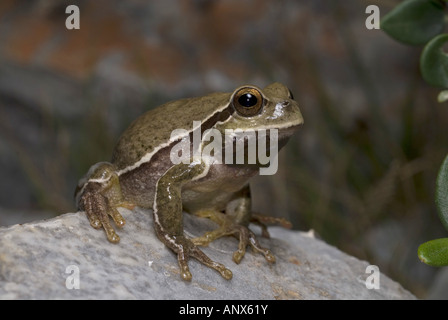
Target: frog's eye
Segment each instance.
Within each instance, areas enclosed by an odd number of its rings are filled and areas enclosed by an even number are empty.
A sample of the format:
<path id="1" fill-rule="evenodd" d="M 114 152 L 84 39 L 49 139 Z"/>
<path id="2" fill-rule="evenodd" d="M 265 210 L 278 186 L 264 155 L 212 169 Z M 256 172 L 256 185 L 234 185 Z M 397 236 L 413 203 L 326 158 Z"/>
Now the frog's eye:
<path id="1" fill-rule="evenodd" d="M 255 88 L 251 87 L 245 87 L 238 90 L 234 95 L 232 101 L 234 107 L 237 112 L 241 115 L 247 117 L 254 116 L 258 114 L 262 108 L 264 104 L 264 100 L 262 95 L 260 91 Z"/>

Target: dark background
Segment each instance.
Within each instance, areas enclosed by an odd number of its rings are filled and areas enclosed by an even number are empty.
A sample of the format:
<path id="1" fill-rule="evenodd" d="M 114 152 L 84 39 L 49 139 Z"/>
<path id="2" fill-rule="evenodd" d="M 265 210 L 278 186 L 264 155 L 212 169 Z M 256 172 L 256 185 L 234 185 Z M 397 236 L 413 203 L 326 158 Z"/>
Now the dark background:
<path id="1" fill-rule="evenodd" d="M 396 280 L 419 297 L 427 298 L 438 269 L 425 266 L 417 259 L 417 246 L 423 242 L 446 235 L 437 217 L 434 201 L 434 186 L 438 168 L 448 151 L 448 106 L 436 102 L 438 90 L 423 83 L 418 67 L 420 48 L 401 45 L 379 30 L 367 30 L 365 8 L 370 4 L 378 5 L 383 16 L 400 1 L 320 0 L 220 0 L 146 1 L 130 0 L 60 1 L 1 0 L 0 8 L 0 225 L 7 226 L 75 211 L 73 192 L 78 179 L 96 162 L 110 160 L 112 149 L 119 135 L 139 114 L 166 101 L 218 91 L 230 91 L 243 84 L 252 84 L 262 87 L 276 80 L 288 85 L 300 104 L 305 123 L 280 154 L 278 173 L 274 176 L 257 177 L 253 183 L 255 208 L 266 214 L 286 217 L 292 221 L 295 229 L 305 231 L 311 228 L 325 241 L 352 255 L 378 265 L 381 271 Z M 80 30 L 67 30 L 65 7 L 70 4 L 78 4 L 81 14 Z"/>

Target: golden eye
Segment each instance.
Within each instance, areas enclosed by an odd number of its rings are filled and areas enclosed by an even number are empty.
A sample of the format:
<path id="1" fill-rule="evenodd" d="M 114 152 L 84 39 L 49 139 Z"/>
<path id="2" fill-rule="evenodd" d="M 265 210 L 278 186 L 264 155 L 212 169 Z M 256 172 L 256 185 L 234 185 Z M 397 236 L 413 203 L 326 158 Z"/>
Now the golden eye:
<path id="1" fill-rule="evenodd" d="M 243 116 L 248 117 L 254 116 L 258 114 L 261 110 L 264 104 L 264 100 L 262 95 L 260 91 L 255 88 L 251 87 L 243 87 L 234 93 L 232 101 L 233 106 L 238 113 Z"/>

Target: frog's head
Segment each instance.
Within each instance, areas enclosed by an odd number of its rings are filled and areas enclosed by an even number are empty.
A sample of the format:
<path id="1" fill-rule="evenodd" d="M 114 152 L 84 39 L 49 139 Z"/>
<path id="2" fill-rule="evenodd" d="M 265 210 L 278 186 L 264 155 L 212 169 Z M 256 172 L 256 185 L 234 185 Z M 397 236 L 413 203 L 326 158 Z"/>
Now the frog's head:
<path id="1" fill-rule="evenodd" d="M 225 143 L 223 151 L 226 164 L 239 164 L 260 167 L 260 174 L 274 174 L 277 169 L 277 151 L 286 144 L 290 137 L 304 121 L 299 108 L 298 103 L 294 100 L 290 90 L 285 86 L 279 83 L 273 83 L 262 90 L 256 86 L 246 85 L 238 88 L 231 94 L 227 96 L 228 101 L 222 110 L 225 116 L 215 122 L 213 128 L 218 130 L 220 136 L 225 136 Z M 206 133 L 204 141 L 211 141 Z M 210 150 L 208 147 L 203 150 Z"/>
<path id="2" fill-rule="evenodd" d="M 273 83 L 262 90 L 256 86 L 248 85 L 242 86 L 236 89 L 231 96 L 229 102 L 234 111 L 231 117 L 220 126 L 220 130 L 226 129 L 253 130 L 257 131 L 261 129 L 267 130 L 274 129 L 278 130 L 279 147 L 283 146 L 289 138 L 303 122 L 303 118 L 298 105 L 289 89 L 284 85 L 280 83 Z"/>

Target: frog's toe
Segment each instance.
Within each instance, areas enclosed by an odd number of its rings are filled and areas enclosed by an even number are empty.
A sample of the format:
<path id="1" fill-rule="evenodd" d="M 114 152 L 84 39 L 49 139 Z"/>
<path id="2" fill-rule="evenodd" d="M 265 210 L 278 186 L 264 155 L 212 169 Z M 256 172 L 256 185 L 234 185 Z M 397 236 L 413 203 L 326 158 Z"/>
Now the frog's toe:
<path id="1" fill-rule="evenodd" d="M 91 226 L 96 229 L 100 229 L 102 227 L 102 223 L 101 223 L 100 219 L 98 219 L 95 215 L 90 212 L 86 210 L 86 213 L 87 215 Z"/>
<path id="2" fill-rule="evenodd" d="M 194 246 L 191 252 L 191 256 L 210 268 L 211 268 L 217 271 L 221 274 L 221 276 L 227 280 L 229 280 L 233 277 L 233 273 L 222 264 L 216 262 L 211 259 L 196 246 Z"/>
<path id="3" fill-rule="evenodd" d="M 229 234 L 226 230 L 225 228 L 218 228 L 218 229 L 211 231 L 207 232 L 200 237 L 197 237 L 190 240 L 196 245 L 199 246 L 207 246 L 212 242 L 217 239 L 221 237 Z"/>
<path id="4" fill-rule="evenodd" d="M 118 235 L 112 227 L 106 228 L 108 227 L 103 226 L 105 230 L 107 238 L 110 242 L 114 243 L 118 243 L 120 241 L 120 237 Z"/>
<path id="5" fill-rule="evenodd" d="M 183 258 L 185 257 L 184 254 L 180 253 L 178 253 L 178 263 L 179 265 L 181 278 L 186 281 L 191 281 L 192 277 L 192 275 L 189 269 L 188 263 L 188 259 Z"/>
<path id="6" fill-rule="evenodd" d="M 123 207 L 129 210 L 133 210 L 136 206 L 135 204 L 127 201 L 122 201 L 116 206 Z"/>
<path id="7" fill-rule="evenodd" d="M 111 208 L 110 213 L 110 215 L 114 221 L 117 227 L 121 228 L 124 227 L 124 226 L 126 222 L 125 220 L 116 208 Z"/>
<path id="8" fill-rule="evenodd" d="M 102 195 L 98 194 L 90 193 L 92 194 L 87 194 L 82 198 L 83 203 L 83 207 L 85 211 L 90 223 L 93 228 L 98 229 L 102 227 L 105 231 L 107 239 L 113 243 L 117 243 L 120 241 L 120 237 L 116 233 L 113 227 L 111 226 L 107 212 L 108 206 L 106 200 Z M 113 209 L 111 214 L 110 214 L 118 226 L 124 225 L 124 220 L 116 210 L 116 214 Z"/>
<path id="9" fill-rule="evenodd" d="M 168 235 L 167 236 L 170 240 L 167 245 L 177 253 L 179 267 L 180 269 L 180 274 L 183 280 L 191 281 L 192 275 L 189 269 L 188 262 L 190 257 L 194 258 L 206 266 L 219 272 L 224 279 L 230 280 L 233 276 L 232 272 L 223 265 L 212 260 L 203 252 L 189 239 L 185 237 L 179 237 L 173 238 Z"/>
<path id="10" fill-rule="evenodd" d="M 234 236 L 239 236 L 239 243 L 238 250 L 233 253 L 233 259 L 235 263 L 239 264 L 245 254 L 247 245 L 250 245 L 254 251 L 263 254 L 265 258 L 268 262 L 275 263 L 275 258 L 271 251 L 261 246 L 255 235 L 251 230 L 244 226 L 238 225 L 231 226 Z"/>
<path id="11" fill-rule="evenodd" d="M 106 217 L 102 219 L 99 219 L 101 224 L 101 225 L 105 231 L 107 239 L 111 242 L 113 243 L 117 243 L 120 241 L 120 237 L 118 235 L 115 231 L 111 224 L 110 225 L 109 219 L 106 214 Z"/>
<path id="12" fill-rule="evenodd" d="M 215 240 L 224 236 L 232 235 L 239 239 L 239 243 L 238 248 L 233 254 L 233 259 L 235 263 L 239 264 L 245 255 L 247 246 L 251 246 L 254 251 L 263 254 L 265 258 L 268 262 L 275 263 L 275 258 L 271 251 L 261 246 L 254 233 L 250 229 L 245 226 L 240 225 L 236 224 L 231 225 L 223 226 L 215 230 L 208 232 L 206 232 L 203 236 L 192 239 L 192 241 L 195 245 L 206 246 L 211 242 Z"/>

